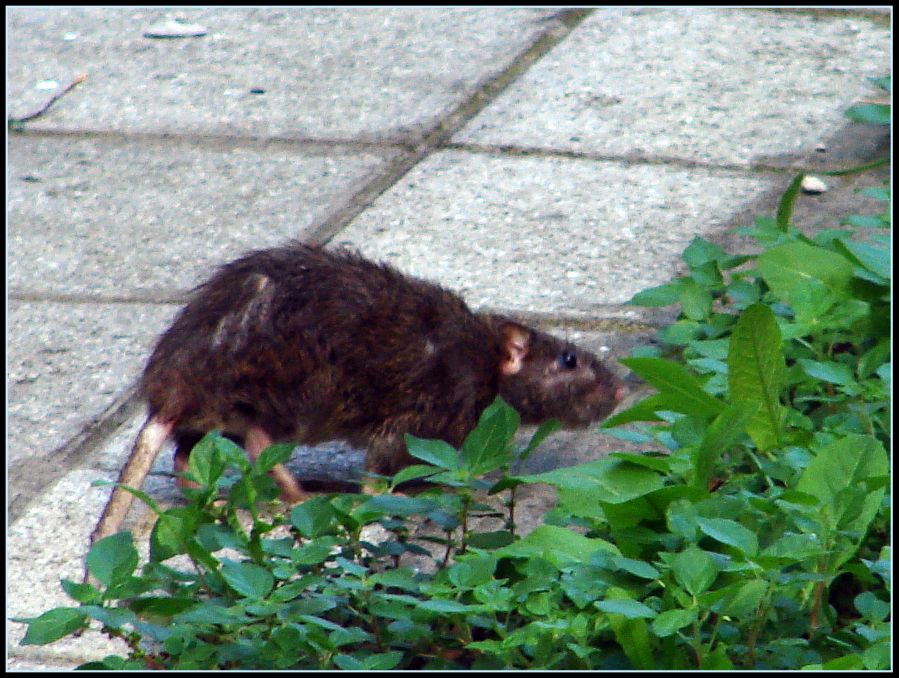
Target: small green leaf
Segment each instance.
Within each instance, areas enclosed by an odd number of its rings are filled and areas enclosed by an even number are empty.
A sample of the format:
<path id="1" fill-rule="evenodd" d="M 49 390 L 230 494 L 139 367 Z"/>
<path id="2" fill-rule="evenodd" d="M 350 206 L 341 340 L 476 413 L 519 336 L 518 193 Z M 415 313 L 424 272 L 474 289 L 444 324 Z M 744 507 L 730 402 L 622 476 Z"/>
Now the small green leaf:
<path id="1" fill-rule="evenodd" d="M 314 497 L 297 505 L 291 510 L 290 519 L 292 525 L 297 528 L 304 537 L 311 539 L 329 533 L 333 524 L 336 514 L 328 499 L 324 497 Z"/>
<path id="2" fill-rule="evenodd" d="M 680 283 L 671 283 L 647 289 L 637 293 L 625 305 L 631 305 L 651 307 L 667 306 L 678 302 L 680 291 Z"/>
<path id="3" fill-rule="evenodd" d="M 692 268 L 697 267 L 710 262 L 716 262 L 726 257 L 726 253 L 718 246 L 696 235 L 684 251 L 682 255 L 683 260 Z"/>
<path id="4" fill-rule="evenodd" d="M 855 597 L 854 602 L 856 608 L 866 619 L 876 622 L 881 622 L 885 620 L 890 612 L 890 605 L 888 602 L 881 600 L 871 591 L 866 591 Z"/>
<path id="5" fill-rule="evenodd" d="M 80 603 L 85 603 L 96 604 L 101 602 L 101 592 L 89 583 L 79 583 L 64 578 L 61 582 L 62 588 L 71 598 Z"/>
<path id="6" fill-rule="evenodd" d="M 834 240 L 834 246 L 846 256 L 884 280 L 891 280 L 891 250 L 884 247 L 878 247 L 866 243 L 856 242 L 844 239 Z"/>
<path id="7" fill-rule="evenodd" d="M 286 463 L 291 457 L 296 445 L 289 443 L 280 443 L 271 446 L 262 451 L 255 463 L 255 468 L 258 473 L 268 473 L 275 465 Z"/>
<path id="8" fill-rule="evenodd" d="M 753 616 L 757 611 L 768 588 L 768 583 L 760 579 L 756 579 L 743 583 L 736 584 L 731 594 L 724 599 L 722 606 L 722 613 L 740 619 L 745 619 Z"/>
<path id="9" fill-rule="evenodd" d="M 697 522 L 702 532 L 720 542 L 734 547 L 750 558 L 758 553 L 758 539 L 755 533 L 731 519 L 717 518 L 706 518 L 698 517 Z"/>
<path id="10" fill-rule="evenodd" d="M 681 306 L 683 314 L 689 319 L 698 321 L 705 320 L 711 314 L 713 299 L 709 292 L 701 287 L 692 279 L 688 279 L 682 284 L 678 300 Z"/>
<path id="11" fill-rule="evenodd" d="M 87 625 L 88 615 L 80 608 L 67 608 L 63 607 L 51 610 L 35 618 L 14 618 L 14 621 L 28 622 L 28 629 L 24 637 L 20 642 L 21 645 L 45 645 L 64 637 Z"/>
<path id="12" fill-rule="evenodd" d="M 805 359 L 798 359 L 797 362 L 801 367 L 803 372 L 807 375 L 813 378 L 830 383 L 841 385 L 852 384 L 855 380 L 851 368 L 843 364 L 831 361 L 817 361 Z"/>
<path id="13" fill-rule="evenodd" d="M 406 434 L 405 439 L 408 451 L 411 455 L 428 463 L 449 470 L 457 470 L 459 466 L 459 456 L 457 450 L 447 443 L 439 440 L 431 440 L 418 438 L 410 434 Z"/>
<path id="14" fill-rule="evenodd" d="M 594 603 L 597 608 L 605 612 L 621 615 L 628 619 L 648 618 L 650 619 L 658 616 L 655 611 L 644 604 L 634 600 L 623 600 L 610 600 L 598 601 Z"/>
<path id="15" fill-rule="evenodd" d="M 360 511 L 372 511 L 389 515 L 409 516 L 415 514 L 424 514 L 436 509 L 437 505 L 434 501 L 401 495 L 391 495 L 385 494 L 371 497 L 360 507 Z"/>
<path id="16" fill-rule="evenodd" d="M 189 507 L 173 507 L 158 518 L 151 533 L 150 544 L 150 558 L 152 562 L 161 562 L 178 554 L 185 552 L 185 540 L 193 533 L 196 528 L 198 518 L 197 512 Z"/>
<path id="17" fill-rule="evenodd" d="M 223 559 L 221 569 L 221 574 L 228 586 L 242 596 L 253 599 L 259 599 L 265 597 L 272 590 L 274 583 L 273 575 L 267 570 L 251 563 L 240 563 L 227 559 Z"/>
<path id="18" fill-rule="evenodd" d="M 450 614 L 469 613 L 472 609 L 476 609 L 481 606 L 471 606 L 451 600 L 433 599 L 429 600 L 420 600 L 417 605 L 418 609 L 434 612 Z"/>
<path id="19" fill-rule="evenodd" d="M 476 427 L 468 435 L 464 441 L 461 450 L 461 461 L 473 475 L 481 475 L 494 470 L 508 463 L 510 459 L 510 443 L 520 424 L 520 415 L 498 395 L 493 403 L 484 410 Z"/>
<path id="20" fill-rule="evenodd" d="M 611 556 L 609 559 L 609 564 L 618 569 L 629 573 L 641 578 L 650 580 L 659 578 L 660 574 L 657 569 L 647 562 L 630 558 Z"/>
<path id="21" fill-rule="evenodd" d="M 619 556 L 618 548 L 604 540 L 588 538 L 564 528 L 548 525 L 542 525 L 517 542 L 496 550 L 493 555 L 500 557 L 542 558 L 558 566 L 572 562 L 588 562 L 591 555 L 598 550 L 604 550 Z"/>
<path id="22" fill-rule="evenodd" d="M 676 579 L 691 595 L 697 595 L 707 590 L 717 577 L 718 569 L 710 555 L 698 548 L 693 547 L 676 555 L 673 560 L 672 567 Z"/>
<path id="23" fill-rule="evenodd" d="M 697 618 L 697 614 L 696 610 L 673 609 L 662 612 L 652 621 L 652 628 L 655 634 L 659 637 L 666 637 L 674 634 L 680 629 L 693 623 Z"/>
<path id="24" fill-rule="evenodd" d="M 225 461 L 220 452 L 216 442 L 219 437 L 218 432 L 214 431 L 205 435 L 194 447 L 188 458 L 188 469 L 190 478 L 204 487 L 212 487 L 221 475 L 225 468 Z"/>
<path id="25" fill-rule="evenodd" d="M 415 464 L 407 467 L 399 471 L 393 478 L 391 484 L 391 488 L 394 488 L 405 482 L 427 477 L 438 473 L 440 469 L 430 465 Z"/>
<path id="26" fill-rule="evenodd" d="M 86 559 L 88 570 L 95 579 L 104 586 L 108 587 L 132 575 L 139 562 L 139 555 L 133 544 L 131 532 L 125 531 L 110 536 L 100 540 L 91 547 Z"/>

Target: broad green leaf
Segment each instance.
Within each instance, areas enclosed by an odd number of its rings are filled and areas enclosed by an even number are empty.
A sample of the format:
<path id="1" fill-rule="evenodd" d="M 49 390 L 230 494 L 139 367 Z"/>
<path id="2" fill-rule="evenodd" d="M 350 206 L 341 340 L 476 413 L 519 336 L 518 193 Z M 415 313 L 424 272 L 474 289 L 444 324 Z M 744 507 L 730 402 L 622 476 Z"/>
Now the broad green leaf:
<path id="1" fill-rule="evenodd" d="M 101 602 L 101 595 L 99 590 L 90 583 L 81 583 L 66 579 L 62 579 L 61 584 L 64 591 L 73 599 L 78 602 L 95 604 Z"/>
<path id="2" fill-rule="evenodd" d="M 143 598 L 133 601 L 130 607 L 136 614 L 145 618 L 153 616 L 160 617 L 169 617 L 183 612 L 197 605 L 198 601 L 193 598 L 178 598 L 166 596 L 167 597 L 149 597 Z"/>
<path id="3" fill-rule="evenodd" d="M 196 527 L 198 517 L 196 511 L 187 507 L 174 507 L 169 509 L 158 518 L 151 533 L 150 542 L 150 561 L 155 562 L 161 562 L 185 551 L 185 540 L 192 534 Z"/>
<path id="4" fill-rule="evenodd" d="M 329 532 L 336 516 L 335 511 L 326 497 L 315 497 L 295 506 L 290 512 L 290 522 L 306 538 L 316 538 Z"/>
<path id="5" fill-rule="evenodd" d="M 717 541 L 733 547 L 750 557 L 755 555 L 758 551 L 758 539 L 755 533 L 733 520 L 722 518 L 706 518 L 698 517 L 697 522 L 700 530 Z"/>
<path id="6" fill-rule="evenodd" d="M 834 245 L 863 267 L 885 280 L 891 280 L 891 252 L 889 248 L 875 246 L 865 243 L 857 242 L 845 239 L 835 240 Z"/>
<path id="7" fill-rule="evenodd" d="M 847 365 L 831 361 L 817 361 L 805 359 L 798 359 L 797 362 L 800 366 L 805 374 L 815 379 L 830 383 L 841 385 L 852 384 L 855 380 L 851 368 Z"/>
<path id="8" fill-rule="evenodd" d="M 49 611 L 35 618 L 14 618 L 14 621 L 28 622 L 28 628 L 24 637 L 20 642 L 21 645 L 43 645 L 53 642 L 70 634 L 86 625 L 88 616 L 81 608 L 69 608 L 61 607 Z"/>
<path id="9" fill-rule="evenodd" d="M 822 670 L 839 671 L 860 670 L 864 668 L 863 662 L 861 657 L 855 654 L 851 654 L 831 660 L 821 665 Z"/>
<path id="10" fill-rule="evenodd" d="M 659 571 L 650 564 L 644 561 L 635 559 L 615 556 L 610 556 L 608 559 L 610 565 L 616 568 L 644 579 L 655 579 L 660 577 Z"/>
<path id="11" fill-rule="evenodd" d="M 698 321 L 705 320 L 711 314 L 713 299 L 711 293 L 698 285 L 694 280 L 688 278 L 681 286 L 680 292 L 678 300 L 681 306 L 683 314 L 689 319 Z"/>
<path id="12" fill-rule="evenodd" d="M 188 459 L 188 474 L 190 478 L 204 487 L 211 487 L 224 471 L 226 464 L 217 444 L 217 439 L 211 434 L 206 434 L 192 450 Z"/>
<path id="13" fill-rule="evenodd" d="M 890 612 L 890 603 L 879 599 L 872 591 L 865 591 L 855 597 L 854 602 L 856 609 L 867 619 L 877 622 L 884 621 Z"/>
<path id="14" fill-rule="evenodd" d="M 468 539 L 468 545 L 475 548 L 491 550 L 513 543 L 515 538 L 510 531 L 503 530 L 488 532 L 478 532 L 471 535 Z"/>
<path id="15" fill-rule="evenodd" d="M 672 609 L 662 612 L 652 621 L 652 628 L 655 634 L 659 637 L 666 637 L 675 633 L 680 629 L 693 623 L 697 618 L 697 610 Z"/>
<path id="16" fill-rule="evenodd" d="M 662 476 L 650 468 L 614 459 L 600 459 L 595 461 L 571 467 L 564 467 L 547 472 L 519 477 L 525 481 L 531 483 L 547 483 L 563 489 L 576 489 L 592 491 L 596 500 L 612 504 L 624 503 L 661 488 L 664 483 Z"/>
<path id="17" fill-rule="evenodd" d="M 730 586 L 731 592 L 721 601 L 721 613 L 740 619 L 745 619 L 754 616 L 768 588 L 768 583 L 761 579 L 755 579 L 742 583 L 738 583 Z"/>
<path id="18" fill-rule="evenodd" d="M 256 620 L 233 610 L 211 601 L 205 601 L 173 617 L 173 623 L 184 624 L 243 624 L 250 623 Z"/>
<path id="19" fill-rule="evenodd" d="M 693 547 L 676 555 L 673 560 L 672 567 L 675 578 L 691 595 L 697 595 L 707 590 L 717 577 L 718 569 L 710 555 L 701 549 Z"/>
<path id="20" fill-rule="evenodd" d="M 705 391 L 698 380 L 681 365 L 672 361 L 655 358 L 630 358 L 619 361 L 657 389 L 663 398 L 663 402 L 673 411 L 709 418 L 716 416 L 724 408 L 723 403 Z"/>
<path id="21" fill-rule="evenodd" d="M 373 511 L 389 515 L 409 516 L 415 514 L 423 514 L 433 510 L 438 507 L 434 501 L 401 495 L 389 495 L 385 494 L 371 497 L 360 507 L 359 511 Z"/>
<path id="22" fill-rule="evenodd" d="M 273 576 L 269 571 L 257 565 L 250 563 L 240 563 L 227 559 L 223 559 L 221 569 L 221 574 L 228 586 L 241 595 L 248 598 L 255 599 L 263 598 L 270 592 L 274 584 Z"/>
<path id="23" fill-rule="evenodd" d="M 548 525 L 542 525 L 517 542 L 496 550 L 493 554 L 498 557 L 542 558 L 558 566 L 572 562 L 588 562 L 591 554 L 601 549 L 616 555 L 621 555 L 616 547 L 605 540 L 585 537 L 565 528 Z"/>
<path id="24" fill-rule="evenodd" d="M 439 472 L 439 469 L 430 465 L 415 464 L 404 468 L 395 474 L 391 482 L 391 488 L 394 488 L 403 483 L 421 478 L 427 477 Z"/>
<path id="25" fill-rule="evenodd" d="M 420 600 L 417 605 L 418 609 L 427 610 L 433 612 L 452 614 L 457 613 L 469 613 L 473 610 L 481 607 L 480 605 L 476 606 L 466 605 L 453 600 L 433 599 L 429 600 Z"/>
<path id="26" fill-rule="evenodd" d="M 823 546 L 817 535 L 811 534 L 797 534 L 789 533 L 782 536 L 763 550 L 763 556 L 781 558 L 789 561 L 798 562 L 819 557 L 823 551 Z"/>
<path id="27" fill-rule="evenodd" d="M 865 480 L 889 475 L 889 462 L 886 452 L 880 442 L 873 437 L 856 434 L 850 434 L 834 441 L 819 451 L 802 474 L 797 485 L 796 490 L 816 496 L 822 503 L 822 517 L 831 530 L 850 531 L 862 537 L 879 509 L 885 491 L 883 487 L 869 492 L 865 495 L 860 510 L 847 499 L 852 494 L 848 491 L 860 488 Z M 844 562 L 853 555 L 857 547 L 857 543 L 839 549 L 832 555 L 829 571 L 833 572 Z"/>
<path id="28" fill-rule="evenodd" d="M 878 344 L 862 355 L 858 363 L 858 375 L 860 379 L 866 379 L 878 368 L 883 364 L 888 361 L 891 351 L 891 342 L 890 338 L 886 338 L 879 341 Z"/>
<path id="29" fill-rule="evenodd" d="M 757 261 L 757 269 L 771 289 L 782 299 L 788 299 L 793 288 L 801 282 L 811 279 L 818 280 L 824 283 L 838 300 L 848 299 L 851 295 L 850 286 L 853 275 L 853 264 L 844 257 L 823 248 L 797 241 L 783 244 L 766 251 L 760 255 Z"/>
<path id="30" fill-rule="evenodd" d="M 431 464 L 447 470 L 455 470 L 459 468 L 459 458 L 457 450 L 444 441 L 418 438 L 410 434 L 405 434 L 406 445 L 410 455 Z"/>
<path id="31" fill-rule="evenodd" d="M 278 464 L 283 464 L 289 460 L 296 446 L 292 443 L 280 443 L 271 446 L 262 451 L 255 463 L 257 473 L 266 473 Z"/>
<path id="32" fill-rule="evenodd" d="M 86 559 L 88 569 L 91 574 L 98 582 L 107 587 L 130 576 L 138 565 L 139 559 L 138 553 L 133 544 L 131 532 L 125 531 L 110 536 L 100 540 L 91 547 Z"/>
<path id="33" fill-rule="evenodd" d="M 498 395 L 494 402 L 483 411 L 478 424 L 468 435 L 464 441 L 461 450 L 461 460 L 473 475 L 482 475 L 498 468 L 510 461 L 510 450 L 509 445 L 520 424 L 520 415 Z"/>
<path id="34" fill-rule="evenodd" d="M 747 431 L 760 449 L 767 450 L 781 444 L 783 414 L 780 402 L 780 395 L 785 382 L 785 363 L 781 335 L 774 315 L 770 308 L 762 304 L 755 304 L 743 312 L 732 332 L 728 360 L 728 373 L 729 393 L 731 401 L 746 401 L 760 403 L 759 412 L 747 423 Z"/>
<path id="35" fill-rule="evenodd" d="M 822 282 L 816 279 L 808 279 L 800 281 L 792 287 L 787 299 L 794 311 L 796 321 L 800 323 L 816 324 L 819 320 L 833 305 L 836 301 L 829 288 Z"/>
<path id="36" fill-rule="evenodd" d="M 653 618 L 658 615 L 655 611 L 644 604 L 634 600 L 623 599 L 619 600 L 610 600 L 598 601 L 594 603 L 597 608 L 605 612 L 621 615 L 628 619 L 647 618 Z"/>
<path id="37" fill-rule="evenodd" d="M 643 290 L 634 295 L 630 300 L 626 302 L 626 305 L 633 305 L 651 307 L 665 306 L 673 304 L 678 301 L 680 290 L 680 283 L 669 283 L 663 285 Z"/>
<path id="38" fill-rule="evenodd" d="M 718 246 L 700 237 L 695 236 L 683 253 L 681 258 L 692 268 L 697 267 L 710 262 L 714 262 L 727 257 L 726 253 Z"/>

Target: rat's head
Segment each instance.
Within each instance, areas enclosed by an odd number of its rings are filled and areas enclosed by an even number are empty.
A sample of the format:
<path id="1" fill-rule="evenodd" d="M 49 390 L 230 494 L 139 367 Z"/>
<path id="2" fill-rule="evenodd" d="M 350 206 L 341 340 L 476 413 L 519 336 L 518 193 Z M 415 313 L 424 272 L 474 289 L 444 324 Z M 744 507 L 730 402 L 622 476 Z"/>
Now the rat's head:
<path id="1" fill-rule="evenodd" d="M 617 377 L 594 355 L 569 343 L 502 317 L 492 317 L 492 321 L 499 335 L 503 354 L 500 366 L 499 390 L 502 397 L 520 413 L 523 423 L 532 424 L 555 418 L 568 428 L 584 427 L 609 415 L 626 394 L 625 388 Z"/>

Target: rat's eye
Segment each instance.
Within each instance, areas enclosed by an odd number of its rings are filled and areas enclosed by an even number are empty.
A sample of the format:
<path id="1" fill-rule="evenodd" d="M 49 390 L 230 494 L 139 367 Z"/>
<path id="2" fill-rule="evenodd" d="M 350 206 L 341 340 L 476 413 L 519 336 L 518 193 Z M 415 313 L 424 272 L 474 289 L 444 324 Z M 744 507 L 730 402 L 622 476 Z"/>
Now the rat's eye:
<path id="1" fill-rule="evenodd" d="M 559 361 L 561 365 L 568 369 L 574 369 L 577 365 L 577 357 L 575 353 L 570 351 L 566 351 L 561 354 Z"/>

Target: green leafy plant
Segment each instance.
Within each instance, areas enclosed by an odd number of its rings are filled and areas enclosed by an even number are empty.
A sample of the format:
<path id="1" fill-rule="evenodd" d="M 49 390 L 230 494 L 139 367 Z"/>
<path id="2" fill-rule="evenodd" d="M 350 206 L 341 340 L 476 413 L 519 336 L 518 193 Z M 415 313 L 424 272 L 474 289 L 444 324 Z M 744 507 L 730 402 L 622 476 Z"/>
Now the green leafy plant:
<path id="1" fill-rule="evenodd" d="M 86 559 L 94 584 L 62 583 L 74 603 L 29 619 L 23 644 L 44 644 L 90 628 L 124 639 L 130 652 L 86 664 L 82 668 L 247 669 L 887 669 L 891 663 L 889 521 L 890 377 L 890 193 L 887 186 L 863 189 L 882 209 L 873 215 L 850 215 L 837 228 L 806 236 L 790 222 L 802 175 L 787 187 L 774 218 L 760 218 L 743 233 L 758 242 L 757 253 L 735 255 L 697 237 L 682 254 L 689 273 L 636 295 L 630 303 L 647 306 L 680 305 L 679 318 L 659 332 L 661 347 L 639 349 L 623 362 L 656 391 L 602 425 L 608 433 L 653 449 L 645 454 L 619 452 L 587 464 L 536 474 L 519 474 L 517 464 L 558 427 L 548 421 L 520 448 L 514 443 L 519 415 L 498 398 L 458 450 L 441 441 L 407 438 L 409 453 L 419 461 L 388 480 L 390 489 L 414 479 L 432 486 L 415 496 L 340 494 L 315 497 L 282 513 L 261 510 L 277 493 L 267 471 L 290 455 L 290 446 L 273 446 L 252 466 L 238 446 L 213 432 L 190 455 L 189 476 L 201 487 L 187 491 L 187 505 L 161 510 L 144 492 L 134 492 L 159 515 L 143 566 L 128 532 L 96 543 Z M 522 537 L 515 526 L 516 492 L 535 482 L 555 487 L 559 501 L 540 527 Z M 386 537 L 374 538 L 366 527 L 376 522 Z"/>

